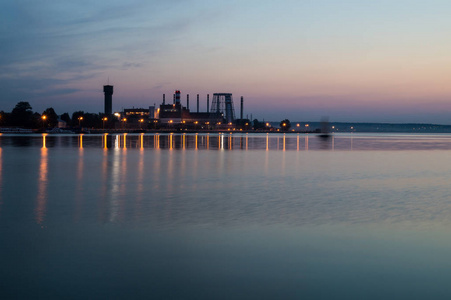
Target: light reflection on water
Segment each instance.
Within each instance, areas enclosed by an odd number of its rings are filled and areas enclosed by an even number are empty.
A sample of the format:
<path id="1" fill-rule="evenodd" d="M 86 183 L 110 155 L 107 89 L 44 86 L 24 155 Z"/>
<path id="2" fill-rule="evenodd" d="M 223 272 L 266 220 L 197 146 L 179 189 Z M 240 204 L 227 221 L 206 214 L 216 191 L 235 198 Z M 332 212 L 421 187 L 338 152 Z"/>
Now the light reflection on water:
<path id="1" fill-rule="evenodd" d="M 435 221 L 449 223 L 447 216 L 451 212 L 448 202 L 447 182 L 450 174 L 444 162 L 449 158 L 447 152 L 425 151 L 424 148 L 441 149 L 451 143 L 450 136 L 426 137 L 360 136 L 356 139 L 351 135 L 330 139 L 326 141 L 306 135 L 268 135 L 203 134 L 105 135 L 56 136 L 42 135 L 39 156 L 28 154 L 24 161 L 33 162 L 34 156 L 39 162 L 34 211 L 36 223 L 43 225 L 53 204 L 61 194 L 48 168 L 55 168 L 64 160 L 67 165 L 64 176 L 74 183 L 63 197 L 67 201 L 74 201 L 73 220 L 91 219 L 95 215 L 100 222 L 142 222 L 164 227 L 186 224 L 231 224 L 238 223 L 273 224 L 280 223 L 297 225 L 308 224 L 387 222 L 392 223 L 413 223 Z M 14 139 L 23 137 L 2 137 L 3 156 L 16 155 Z M 370 150 L 371 146 L 384 147 L 384 151 Z M 0 174 L 14 172 L 11 168 L 4 171 L 2 166 Z M 173 150 L 217 150 L 200 152 Z M 36 137 L 31 137 L 31 146 L 37 143 Z M 239 150 L 225 154 L 225 150 Z M 328 152 L 310 151 L 328 149 Z M 403 150 L 409 144 L 409 151 Z"/>
<path id="2" fill-rule="evenodd" d="M 0 147 L 0 217 L 1 217 L 3 202 L 3 197 L 1 192 L 3 188 L 3 182 L 2 184 L 3 174 L 2 168 L 3 162 L 2 154 L 2 150 Z M 1 137 L 1 133 L 0 135 Z"/>
<path id="3" fill-rule="evenodd" d="M 59 136 L 0 136 L 0 236 L 5 247 L 0 248 L 0 257 L 5 259 L 0 274 L 0 296 L 30 298 L 36 290 L 42 299 L 55 294 L 55 285 L 70 292 L 59 296 L 80 297 L 98 296 L 108 298 L 122 298 L 133 290 L 137 297 L 176 298 L 293 298 L 381 298 L 393 296 L 404 298 L 451 295 L 446 283 L 451 275 L 447 256 L 451 247 L 449 230 L 451 210 L 449 183 L 451 171 L 447 163 L 451 158 L 451 136 L 345 135 L 323 140 L 313 135 L 293 134 L 213 134 L 119 134 Z M 368 295 L 376 281 L 389 290 L 381 289 Z"/>
<path id="4" fill-rule="evenodd" d="M 114 135 L 62 137 L 43 136 L 39 158 L 39 173 L 36 194 L 35 219 L 38 224 L 44 224 L 54 198 L 62 192 L 52 183 L 53 178 L 49 171 L 49 164 L 56 168 L 62 158 L 67 164 L 65 177 L 73 179 L 74 184 L 64 197 L 65 201 L 74 201 L 73 220 L 90 219 L 95 211 L 101 222 L 142 222 L 164 227 L 186 224 L 232 224 L 236 223 L 273 224 L 280 223 L 297 225 L 310 224 L 386 222 L 390 223 L 427 221 L 432 220 L 448 223 L 447 183 L 449 172 L 443 161 L 448 159 L 448 152 L 429 152 L 422 150 L 425 144 L 434 148 L 437 140 L 428 138 L 423 141 L 408 138 L 409 145 L 421 145 L 417 151 L 377 151 L 366 148 L 375 140 L 364 138 L 359 147 L 368 151 L 356 151 L 354 138 L 344 137 L 340 145 L 350 142 L 348 151 L 328 152 L 306 150 L 322 150 L 321 141 L 313 149 L 308 135 L 283 135 L 272 137 L 266 134 L 255 138 L 244 135 L 234 137 L 230 134 L 199 135 L 177 134 L 140 135 Z M 219 150 L 235 150 L 254 149 L 254 151 L 208 152 L 186 151 L 176 152 L 172 150 L 214 149 Z M 383 143 L 389 149 L 406 146 L 397 139 L 392 140 L 393 146 L 386 139 Z M 71 137 L 77 139 L 72 148 L 66 148 L 53 140 L 71 141 Z M 451 139 L 440 137 L 439 147 Z M 95 159 L 99 148 L 103 149 L 100 160 Z M 2 145 L 8 144 L 7 138 L 2 137 Z M 326 145 L 339 144 L 330 139 Z M 15 148 L 3 145 L 8 151 Z M 57 156 L 48 155 L 56 150 Z"/>
<path id="5" fill-rule="evenodd" d="M 47 192 L 48 186 L 48 150 L 45 146 L 45 141 L 46 137 L 43 135 L 43 146 L 41 150 L 41 155 L 39 171 L 38 187 L 35 213 L 36 215 L 36 222 L 39 224 L 43 224 L 46 213 L 47 196 L 48 190 Z"/>
<path id="6" fill-rule="evenodd" d="M 146 149 L 201 150 L 242 150 L 293 151 L 324 150 L 337 150 L 341 151 L 366 150 L 372 151 L 379 150 L 451 150 L 451 135 L 441 134 L 418 135 L 410 134 L 358 134 L 354 133 L 333 135 L 329 138 L 321 138 L 314 134 L 299 134 L 294 133 L 280 134 L 264 134 L 216 133 L 190 133 L 176 134 L 172 133 L 134 134 L 106 134 L 99 135 L 5 135 L 1 136 L 3 146 L 10 146 L 21 147 L 36 146 L 49 148 L 56 147 L 66 147 L 95 148 L 99 147 L 107 149 L 114 148 L 132 149 L 139 148 Z"/>

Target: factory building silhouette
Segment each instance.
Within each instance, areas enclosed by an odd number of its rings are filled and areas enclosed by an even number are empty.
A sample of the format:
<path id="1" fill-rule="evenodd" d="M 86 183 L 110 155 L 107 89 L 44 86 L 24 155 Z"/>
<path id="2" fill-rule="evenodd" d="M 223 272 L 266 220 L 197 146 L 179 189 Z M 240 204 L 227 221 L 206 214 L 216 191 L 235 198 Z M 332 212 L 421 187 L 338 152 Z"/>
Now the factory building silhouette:
<path id="1" fill-rule="evenodd" d="M 211 129 L 222 127 L 229 127 L 239 125 L 245 125 L 244 121 L 248 122 L 250 120 L 243 120 L 244 98 L 241 96 L 240 115 L 240 119 L 235 118 L 235 113 L 232 93 L 214 93 L 210 110 L 210 94 L 207 94 L 207 112 L 200 112 L 200 94 L 196 96 L 197 103 L 195 112 L 190 110 L 190 98 L 188 93 L 186 96 L 186 106 L 183 106 L 181 101 L 182 95 L 180 90 L 176 90 L 172 96 L 172 103 L 166 103 L 166 95 L 163 94 L 162 104 L 157 107 L 156 104 L 147 108 L 126 108 L 122 110 L 124 111 L 113 113 L 118 119 L 129 124 L 140 122 L 141 124 L 145 122 L 159 127 L 182 128 Z M 113 85 L 104 85 L 105 103 L 105 115 L 113 115 L 112 105 Z"/>

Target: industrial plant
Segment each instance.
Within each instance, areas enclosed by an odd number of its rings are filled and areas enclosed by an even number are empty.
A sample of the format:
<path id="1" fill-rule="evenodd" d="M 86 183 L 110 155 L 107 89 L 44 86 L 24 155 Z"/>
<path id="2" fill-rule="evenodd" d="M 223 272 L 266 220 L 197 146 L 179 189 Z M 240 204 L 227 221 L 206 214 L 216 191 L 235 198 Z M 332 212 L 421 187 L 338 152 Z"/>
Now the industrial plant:
<path id="1" fill-rule="evenodd" d="M 197 93 L 196 102 L 196 109 L 190 110 L 190 95 L 186 94 L 186 106 L 182 105 L 182 95 L 180 90 L 175 90 L 172 96 L 172 103 L 167 103 L 165 94 L 163 94 L 162 101 L 158 108 L 156 104 L 147 108 L 125 108 L 120 112 L 112 112 L 112 105 L 113 85 L 105 85 L 103 89 L 105 97 L 104 100 L 104 109 L 105 118 L 116 119 L 116 121 L 121 121 L 121 126 L 130 127 L 152 128 L 189 129 L 193 129 L 197 130 L 202 129 L 208 130 L 217 129 L 246 129 L 250 124 L 249 120 L 243 118 L 244 98 L 241 96 L 240 109 L 240 117 L 236 119 L 232 93 L 214 93 L 210 107 L 210 94 L 207 94 L 206 101 L 207 110 L 203 112 L 199 111 L 200 105 L 200 95 Z"/>

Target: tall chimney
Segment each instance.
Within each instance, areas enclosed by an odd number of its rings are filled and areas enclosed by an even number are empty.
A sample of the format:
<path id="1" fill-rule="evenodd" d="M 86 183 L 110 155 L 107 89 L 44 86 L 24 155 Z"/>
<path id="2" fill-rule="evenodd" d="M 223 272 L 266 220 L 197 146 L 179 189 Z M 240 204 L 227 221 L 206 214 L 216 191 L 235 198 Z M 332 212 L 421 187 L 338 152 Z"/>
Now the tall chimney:
<path id="1" fill-rule="evenodd" d="M 174 103 L 178 105 L 178 104 L 182 103 L 180 102 L 181 100 L 181 94 L 180 90 L 176 90 L 175 93 L 175 101 Z"/>
<path id="2" fill-rule="evenodd" d="M 174 105 L 176 100 L 175 99 L 176 97 L 174 93 L 173 95 L 173 103 Z"/>
<path id="3" fill-rule="evenodd" d="M 207 113 L 209 113 L 209 94 L 207 94 Z"/>
<path id="4" fill-rule="evenodd" d="M 163 94 L 163 105 L 165 105 L 165 94 Z"/>
<path id="5" fill-rule="evenodd" d="M 187 94 L 187 109 L 189 109 L 189 94 Z"/>
<path id="6" fill-rule="evenodd" d="M 199 113 L 199 94 L 197 94 L 197 113 Z"/>
<path id="7" fill-rule="evenodd" d="M 240 118 L 242 121 L 243 117 L 243 104 L 244 100 L 242 95 L 241 97 L 241 105 Z"/>

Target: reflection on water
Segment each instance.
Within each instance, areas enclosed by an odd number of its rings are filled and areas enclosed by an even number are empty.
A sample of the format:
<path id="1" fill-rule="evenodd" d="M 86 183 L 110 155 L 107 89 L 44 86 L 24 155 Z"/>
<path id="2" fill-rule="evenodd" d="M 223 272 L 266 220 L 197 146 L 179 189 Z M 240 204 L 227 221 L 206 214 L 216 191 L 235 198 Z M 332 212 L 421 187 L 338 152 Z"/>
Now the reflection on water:
<path id="1" fill-rule="evenodd" d="M 47 198 L 48 180 L 48 150 L 45 146 L 45 141 L 46 137 L 43 135 L 43 146 L 41 150 L 41 154 L 39 170 L 38 187 L 36 204 L 35 213 L 35 219 L 38 224 L 42 224 L 44 220 L 46 211 Z"/>
<path id="2" fill-rule="evenodd" d="M 60 135 L 0 136 L 0 226 L 2 267 L 0 271 L 0 299 L 52 298 L 56 295 L 69 298 L 133 298 L 178 299 L 255 298 L 345 298 L 355 294 L 363 299 L 412 298 L 404 295 L 406 290 L 422 297 L 451 295 L 447 282 L 451 275 L 449 263 L 451 212 L 449 185 L 451 170 L 446 163 L 451 159 L 451 136 L 341 135 L 325 140 L 305 134 L 159 134 Z M 391 288 L 369 295 L 376 281 Z"/>
<path id="3" fill-rule="evenodd" d="M 162 226 L 179 224 L 248 222 L 253 223 L 280 223 L 301 224 L 337 222 L 416 222 L 430 219 L 447 223 L 447 213 L 451 211 L 446 195 L 449 171 L 442 162 L 448 159 L 446 152 L 403 151 L 398 148 L 400 144 L 420 145 L 420 150 L 428 143 L 435 145 L 436 139 L 413 141 L 393 140 L 396 151 L 355 151 L 357 142 L 363 149 L 376 141 L 365 138 L 340 138 L 310 142 L 313 138 L 307 135 L 283 135 L 272 137 L 266 134 L 257 137 L 217 134 L 199 135 L 150 135 L 125 135 L 77 136 L 72 148 L 64 148 L 64 144 L 54 140 L 59 137 L 41 136 L 41 149 L 24 157 L 24 161 L 36 159 L 38 167 L 34 214 L 35 221 L 41 225 L 48 221 L 49 214 L 61 200 L 71 201 L 73 220 L 78 221 L 92 217 L 101 223 L 148 222 Z M 62 190 L 57 182 L 63 177 L 48 171 L 63 168 L 65 177 L 74 185 Z M 337 150 L 338 143 L 341 148 L 353 146 L 353 151 L 305 151 L 315 149 Z M 217 149 L 221 151 L 173 151 L 173 150 Z M 13 171 L 0 168 L 0 187 L 4 190 L 1 173 Z M 441 146 L 450 141 L 448 137 L 441 137 Z M 28 184 L 28 190 L 33 193 L 33 185 Z M 5 152 L 1 151 L 0 160 L 4 160 Z M 68 142 L 72 137 L 60 137 Z M 64 151 L 55 157 L 54 151 Z M 247 149 L 268 151 L 241 151 Z M 394 148 L 385 142 L 387 149 Z M 8 151 L 14 148 L 4 146 Z"/>
<path id="4" fill-rule="evenodd" d="M 225 211 L 238 216 L 262 199 L 248 194 L 255 194 L 264 199 L 270 197 L 277 199 L 282 195 L 290 195 L 292 201 L 258 203 L 259 212 L 265 212 L 264 218 L 258 214 L 247 214 L 247 220 L 274 222 L 280 222 L 280 218 L 295 223 L 311 222 L 314 215 L 315 222 L 341 221 L 349 214 L 345 219 L 352 222 L 391 220 L 393 212 L 399 212 L 396 206 L 385 212 L 381 207 L 389 207 L 409 197 L 409 205 L 400 205 L 403 213 L 399 213 L 395 219 L 405 221 L 412 217 L 416 218 L 431 217 L 445 221 L 443 213 L 450 211 L 440 191 L 446 190 L 446 170 L 435 161 L 445 161 L 446 157 L 438 158 L 437 152 L 429 152 L 426 157 L 420 150 L 431 149 L 451 149 L 451 135 L 426 135 L 422 136 L 402 135 L 359 135 L 353 134 L 321 139 L 313 135 L 303 134 L 219 134 L 119 134 L 56 136 L 49 135 L 27 136 L 0 136 L 0 190 L 4 190 L 3 177 L 4 148 L 40 145 L 38 174 L 35 195 L 34 219 L 41 226 L 46 220 L 49 206 L 59 200 L 48 201 L 59 188 L 52 183 L 52 176 L 49 172 L 49 164 L 58 162 L 48 153 L 54 149 L 78 148 L 76 153 L 66 152 L 64 159 L 73 162 L 73 167 L 65 167 L 65 171 L 74 184 L 73 190 L 64 195 L 64 199 L 72 199 L 74 220 L 79 221 L 89 212 L 96 212 L 97 219 L 102 222 L 127 222 L 131 220 L 157 220 L 162 210 L 167 223 L 183 222 L 208 219 L 211 215 L 218 221 Z M 343 152 L 344 163 L 338 166 L 330 154 L 319 159 L 319 151 L 315 151 L 307 157 L 296 155 L 309 150 L 338 150 L 337 155 Z M 352 192 L 344 207 L 330 200 L 345 197 L 345 186 Z M 100 160 L 91 161 L 91 152 L 87 155 L 86 151 L 104 148 Z M 196 208 L 197 218 L 187 217 L 185 210 L 189 202 L 190 208 Z M 179 153 L 171 150 L 217 150 L 200 155 L 191 151 Z M 0 211 L 4 211 L 4 198 L 0 192 Z M 401 155 L 411 160 L 392 161 Z M 424 202 L 433 207 L 426 210 L 421 209 Z M 87 201 L 87 195 L 96 197 L 94 202 Z M 425 164 L 426 158 L 436 160 L 429 165 Z M 222 153 L 226 150 L 234 153 L 225 157 Z M 380 151 L 375 154 L 356 150 Z M 376 158 L 383 155 L 388 150 L 386 159 Z M 211 204 L 206 211 L 203 207 L 207 202 Z M 128 149 L 135 149 L 140 151 L 128 153 Z M 264 155 L 254 150 L 266 150 Z M 412 171 L 411 166 L 422 166 Z M 240 202 L 245 194 L 246 203 Z M 362 205 L 361 198 L 369 201 Z M 28 142 L 18 141 L 28 137 Z M 212 202 L 211 197 L 222 203 Z M 340 172 L 346 176 L 337 177 Z M 319 213 L 324 209 L 328 214 Z M 398 170 L 410 170 L 403 173 Z M 389 205 L 385 199 L 391 199 Z"/>
<path id="5" fill-rule="evenodd" d="M 1 217 L 3 202 L 3 195 L 2 191 L 3 187 L 3 167 L 2 150 L 0 146 L 0 217 Z M 1 137 L 1 133 L 0 135 Z"/>
<path id="6" fill-rule="evenodd" d="M 78 162 L 77 165 L 76 186 L 74 198 L 75 198 L 75 203 L 74 220 L 77 221 L 79 220 L 82 212 L 82 208 L 84 204 L 83 186 L 84 182 L 83 183 L 84 171 L 83 143 L 82 141 L 83 135 L 80 135 L 79 152 Z"/>

